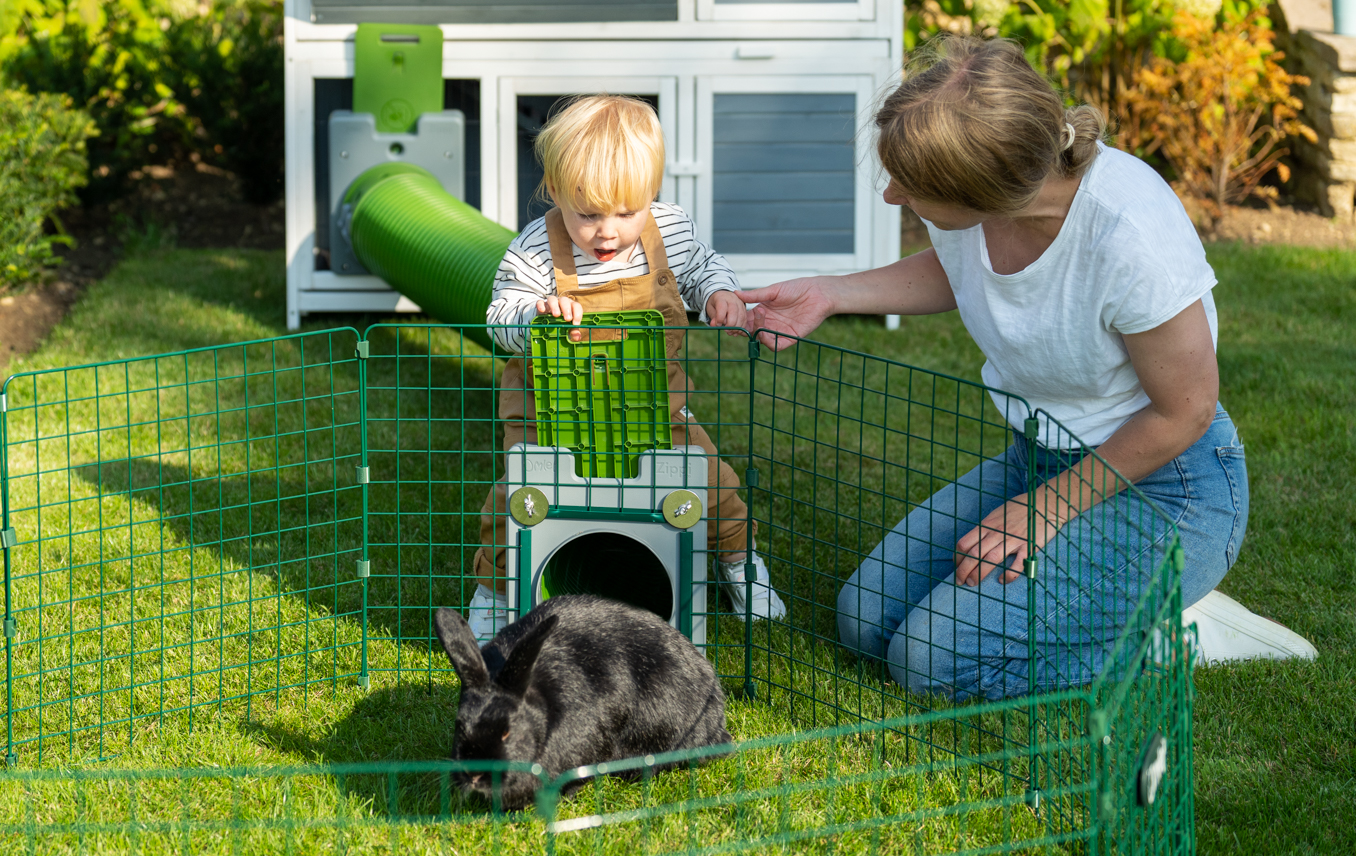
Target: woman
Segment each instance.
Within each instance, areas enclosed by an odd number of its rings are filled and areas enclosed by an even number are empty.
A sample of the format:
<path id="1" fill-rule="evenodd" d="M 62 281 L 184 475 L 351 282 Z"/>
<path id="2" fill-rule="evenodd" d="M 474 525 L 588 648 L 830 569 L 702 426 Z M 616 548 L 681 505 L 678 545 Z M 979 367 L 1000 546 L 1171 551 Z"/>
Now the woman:
<path id="1" fill-rule="evenodd" d="M 1183 575 L 1183 604 L 1202 603 L 1203 653 L 1207 660 L 1314 655 L 1307 641 L 1212 591 L 1236 558 L 1246 525 L 1248 498 L 1243 446 L 1228 415 L 1217 402 L 1215 278 L 1193 227 L 1171 189 L 1139 159 L 1101 144 L 1105 121 L 1094 107 L 1065 109 L 1059 97 L 1010 41 L 952 37 L 937 41 L 875 115 L 878 154 L 890 181 L 884 200 L 911 208 L 926 222 L 934 247 L 881 268 L 841 277 L 807 277 L 748 292 L 751 326 L 806 336 L 832 313 L 932 314 L 956 309 L 986 358 L 982 380 L 1052 414 L 1169 515 L 1180 529 L 1188 565 Z M 1036 467 L 1044 481 L 1028 498 L 1026 443 L 1017 443 L 938 493 L 900 522 L 847 582 L 837 598 L 840 640 L 863 655 L 886 659 L 896 680 L 915 691 L 998 698 L 1026 693 L 1031 668 L 1039 690 L 1088 682 L 1133 610 L 1145 582 L 1132 556 L 1153 546 L 1124 531 L 1114 550 L 1085 550 L 1099 515 L 1135 515 L 1140 499 L 1122 492 L 1099 503 L 1078 484 L 1111 484 L 1102 464 L 1057 448 L 1057 433 L 1042 416 Z M 1027 556 L 1028 506 L 1042 510 L 1033 545 L 1038 552 L 1077 557 L 1045 571 L 1040 604 L 1026 604 L 1027 585 L 1015 585 Z M 1037 660 L 1027 662 L 1028 608 L 1038 612 Z M 790 344 L 764 332 L 762 340 L 773 347 Z M 1020 431 L 1026 412 L 1011 419 Z"/>

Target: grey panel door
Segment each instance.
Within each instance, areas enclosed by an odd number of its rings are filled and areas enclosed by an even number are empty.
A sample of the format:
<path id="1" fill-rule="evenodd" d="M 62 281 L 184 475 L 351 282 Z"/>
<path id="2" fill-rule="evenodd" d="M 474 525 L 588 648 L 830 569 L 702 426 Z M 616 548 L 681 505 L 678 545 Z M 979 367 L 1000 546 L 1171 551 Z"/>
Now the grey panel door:
<path id="1" fill-rule="evenodd" d="M 741 254 L 849 254 L 855 252 L 855 170 L 854 151 L 855 93 L 787 93 L 715 93 L 713 100 L 713 246 L 718 252 Z"/>

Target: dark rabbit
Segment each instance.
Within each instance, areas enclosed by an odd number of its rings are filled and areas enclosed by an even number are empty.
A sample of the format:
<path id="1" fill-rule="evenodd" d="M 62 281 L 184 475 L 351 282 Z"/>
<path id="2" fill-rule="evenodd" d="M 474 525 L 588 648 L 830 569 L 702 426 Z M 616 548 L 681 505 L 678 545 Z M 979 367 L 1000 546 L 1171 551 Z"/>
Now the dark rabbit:
<path id="1" fill-rule="evenodd" d="M 589 596 L 560 596 L 551 598 L 502 631 L 481 651 L 463 617 L 455 609 L 438 609 L 435 629 L 462 683 L 453 750 L 453 760 L 509 760 L 539 763 L 550 778 L 578 766 L 682 749 L 730 743 L 724 723 L 724 697 L 712 666 L 685 637 L 652 613 L 628 605 Z M 527 773 L 511 772 L 502 775 L 501 805 L 514 811 L 532 803 L 540 779 Z M 464 789 L 491 797 L 492 775 L 472 773 L 461 780 Z"/>

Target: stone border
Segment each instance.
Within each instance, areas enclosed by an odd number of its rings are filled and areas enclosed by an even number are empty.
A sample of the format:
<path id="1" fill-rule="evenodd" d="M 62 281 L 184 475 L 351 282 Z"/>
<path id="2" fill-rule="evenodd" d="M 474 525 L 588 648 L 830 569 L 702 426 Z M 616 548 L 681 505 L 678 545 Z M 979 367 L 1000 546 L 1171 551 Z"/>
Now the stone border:
<path id="1" fill-rule="evenodd" d="M 1316 203 L 1324 215 L 1349 220 L 1356 216 L 1356 37 L 1304 29 L 1291 35 L 1285 48 L 1292 69 L 1310 78 L 1310 84 L 1297 92 L 1305 104 L 1301 119 L 1318 134 L 1317 144 L 1300 138 L 1294 141 L 1292 150 L 1299 167 L 1296 171 L 1295 190 L 1297 196 Z"/>

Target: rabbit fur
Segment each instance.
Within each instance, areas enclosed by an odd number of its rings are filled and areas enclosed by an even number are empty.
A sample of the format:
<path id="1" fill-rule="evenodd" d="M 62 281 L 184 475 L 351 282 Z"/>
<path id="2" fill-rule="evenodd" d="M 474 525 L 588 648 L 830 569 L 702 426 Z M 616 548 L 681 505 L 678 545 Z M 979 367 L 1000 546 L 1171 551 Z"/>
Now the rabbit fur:
<path id="1" fill-rule="evenodd" d="M 548 778 L 575 767 L 669 751 L 730 743 L 725 724 L 723 692 L 710 662 L 684 636 L 653 613 L 615 601 L 588 596 L 554 596 L 500 632 L 480 650 L 464 618 L 454 609 L 440 608 L 435 615 L 435 630 L 462 684 L 453 745 L 453 760 L 509 760 L 540 764 Z M 502 773 L 499 804 L 509 811 L 531 805 L 541 779 L 525 772 Z M 494 776 L 473 771 L 458 778 L 463 789 L 491 797 Z"/>

